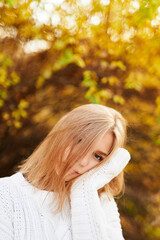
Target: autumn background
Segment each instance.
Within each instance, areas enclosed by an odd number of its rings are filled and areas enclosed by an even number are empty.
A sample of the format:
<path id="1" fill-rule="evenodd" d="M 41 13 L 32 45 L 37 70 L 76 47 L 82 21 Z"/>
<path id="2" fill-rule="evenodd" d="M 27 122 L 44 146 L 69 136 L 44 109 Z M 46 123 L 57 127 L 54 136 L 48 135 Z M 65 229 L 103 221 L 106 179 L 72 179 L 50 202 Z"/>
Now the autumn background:
<path id="1" fill-rule="evenodd" d="M 121 112 L 128 121 L 128 135 L 127 148 L 133 157 L 126 169 L 125 177 L 126 181 L 126 194 L 117 201 L 121 217 L 121 221 L 125 240 L 160 240 L 160 101 L 160 2 L 156 0 L 46 0 L 37 1 L 25 0 L 0 0 L 0 7 L 0 177 L 7 176 L 13 174 L 16 165 L 29 156 L 34 149 L 47 134 L 60 117 L 70 110 L 82 104 L 89 103 L 100 103 L 114 108 Z"/>

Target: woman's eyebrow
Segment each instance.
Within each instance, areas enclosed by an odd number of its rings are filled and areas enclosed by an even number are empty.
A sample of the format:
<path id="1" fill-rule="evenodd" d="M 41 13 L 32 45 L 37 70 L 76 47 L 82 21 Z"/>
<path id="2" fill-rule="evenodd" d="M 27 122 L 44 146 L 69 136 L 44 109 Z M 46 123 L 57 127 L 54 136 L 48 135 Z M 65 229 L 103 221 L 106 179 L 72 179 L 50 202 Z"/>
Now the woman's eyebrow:
<path id="1" fill-rule="evenodd" d="M 107 154 L 103 152 L 98 150 L 97 152 L 106 157 L 110 154 L 109 153 Z"/>

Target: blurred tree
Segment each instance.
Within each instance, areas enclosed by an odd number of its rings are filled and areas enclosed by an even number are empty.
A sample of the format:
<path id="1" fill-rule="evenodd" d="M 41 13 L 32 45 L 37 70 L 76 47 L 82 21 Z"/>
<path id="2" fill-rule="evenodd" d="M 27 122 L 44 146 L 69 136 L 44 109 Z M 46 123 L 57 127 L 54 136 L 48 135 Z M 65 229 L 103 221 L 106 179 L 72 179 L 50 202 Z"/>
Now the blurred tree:
<path id="1" fill-rule="evenodd" d="M 47 132 L 64 113 L 76 106 L 88 102 L 104 104 L 115 108 L 121 112 L 129 122 L 128 143 L 127 147 L 131 153 L 133 159 L 127 168 L 126 178 L 127 184 L 126 195 L 120 203 L 124 233 L 126 240 L 151 240 L 160 238 L 160 222 L 158 209 L 160 208 L 160 165 L 159 161 L 160 157 L 159 147 L 160 143 L 160 32 L 160 2 L 153 0 L 76 0 L 53 0 L 29 1 L 19 0 L 5 0 L 0 2 L 0 115 L 1 121 L 0 131 L 2 176 L 11 174 L 13 166 L 23 158 L 27 157 Z"/>

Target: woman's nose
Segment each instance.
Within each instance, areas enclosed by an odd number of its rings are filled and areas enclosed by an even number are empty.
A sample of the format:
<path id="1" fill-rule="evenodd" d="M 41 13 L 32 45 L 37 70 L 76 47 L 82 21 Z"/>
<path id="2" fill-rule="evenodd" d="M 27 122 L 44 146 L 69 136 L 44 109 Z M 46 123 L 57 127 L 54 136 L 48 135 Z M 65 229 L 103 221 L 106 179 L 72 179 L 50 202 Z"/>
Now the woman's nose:
<path id="1" fill-rule="evenodd" d="M 88 165 L 89 161 L 89 159 L 85 158 L 83 158 L 82 160 L 81 158 L 80 165 L 85 167 L 86 166 Z"/>

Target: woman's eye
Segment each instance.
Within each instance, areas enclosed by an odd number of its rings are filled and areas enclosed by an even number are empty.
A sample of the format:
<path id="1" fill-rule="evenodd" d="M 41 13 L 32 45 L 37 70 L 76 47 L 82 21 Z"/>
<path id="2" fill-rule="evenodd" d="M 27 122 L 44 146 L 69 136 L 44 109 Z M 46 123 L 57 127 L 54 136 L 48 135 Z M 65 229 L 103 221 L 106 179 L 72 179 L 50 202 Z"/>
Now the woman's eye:
<path id="1" fill-rule="evenodd" d="M 98 159 L 100 161 L 104 160 L 103 159 L 103 157 L 98 154 L 95 153 L 94 155 L 96 159 Z"/>

